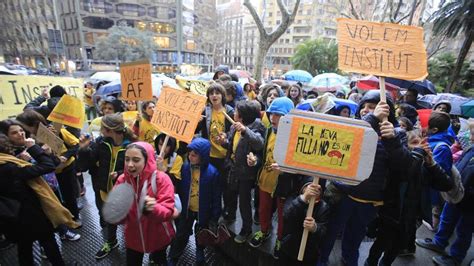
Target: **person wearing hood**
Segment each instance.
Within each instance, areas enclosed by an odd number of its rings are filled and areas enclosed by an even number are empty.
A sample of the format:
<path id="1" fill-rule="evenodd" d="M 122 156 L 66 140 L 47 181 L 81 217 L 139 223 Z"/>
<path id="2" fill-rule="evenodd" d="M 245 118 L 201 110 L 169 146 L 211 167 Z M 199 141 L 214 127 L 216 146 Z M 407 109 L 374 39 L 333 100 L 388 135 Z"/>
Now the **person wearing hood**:
<path id="1" fill-rule="evenodd" d="M 193 224 L 197 221 L 194 230 L 195 237 L 200 229 L 206 228 L 217 224 L 221 211 L 221 201 L 219 189 L 219 173 L 215 167 L 210 163 L 210 156 L 211 144 L 207 139 L 201 138 L 195 138 L 188 146 L 188 161 L 182 166 L 181 171 L 182 180 L 178 187 L 178 193 L 182 203 L 182 212 L 177 227 L 176 237 L 172 244 L 169 252 L 169 256 L 171 265 L 176 265 L 185 248 L 192 233 Z M 204 247 L 200 245 L 196 242 L 196 261 L 197 265 L 204 265 Z"/>
<path id="2" fill-rule="evenodd" d="M 227 152 L 227 149 L 220 144 L 220 133 L 229 133 L 232 123 L 225 117 L 224 112 L 230 117 L 234 117 L 234 110 L 231 106 L 227 105 L 225 88 L 220 83 L 214 83 L 209 86 L 206 93 L 209 103 L 202 114 L 203 118 L 198 124 L 195 132 L 200 132 L 202 138 L 208 139 L 211 145 L 210 152 L 210 163 L 218 169 L 220 181 L 220 188 L 219 192 L 223 193 L 224 207 L 224 216 L 230 219 L 234 217 L 228 217 L 227 210 L 228 195 L 227 195 L 225 190 L 226 184 L 227 170 L 225 166 L 225 160 Z"/>
<path id="3" fill-rule="evenodd" d="M 115 186 L 126 183 L 130 184 L 133 188 L 135 197 L 131 207 L 126 217 L 123 222 L 125 225 L 126 265 L 143 265 L 143 253 L 150 253 L 149 259 L 151 265 L 166 265 L 166 249 L 174 237 L 175 233 L 171 220 L 174 210 L 174 189 L 170 179 L 163 171 L 157 171 L 155 157 L 155 152 L 153 148 L 149 143 L 143 142 L 136 142 L 128 145 L 125 152 L 124 173 L 118 177 Z M 138 213 L 139 201 L 144 200 L 143 214 L 139 218 Z M 142 189 L 146 189 L 146 195 L 144 199 L 140 198 Z M 154 190 L 152 182 L 157 183 Z"/>
<path id="4" fill-rule="evenodd" d="M 443 112 L 449 114 L 451 111 L 451 103 L 449 101 L 441 100 L 434 105 L 433 110 L 436 111 Z"/>
<path id="5" fill-rule="evenodd" d="M 268 128 L 265 137 L 265 141 L 261 158 L 247 158 L 248 165 L 252 167 L 256 165 L 260 161 L 261 168 L 258 174 L 259 208 L 260 230 L 255 233 L 249 243 L 253 247 L 259 247 L 270 237 L 271 233 L 270 229 L 272 213 L 272 207 L 275 200 L 277 202 L 278 218 L 277 240 L 274 247 L 274 256 L 278 257 L 280 249 L 280 242 L 283 232 L 283 206 L 284 202 L 281 197 L 274 197 L 274 192 L 276 191 L 279 180 L 280 170 L 274 158 L 274 150 L 276 138 L 276 134 L 281 117 L 287 115 L 294 107 L 293 101 L 286 97 L 279 97 L 272 101 L 266 112 L 270 114 L 271 128 Z"/>
<path id="6" fill-rule="evenodd" d="M 236 96 L 235 98 L 236 102 L 242 100 L 246 100 L 247 98 L 245 94 L 241 84 L 239 83 L 239 79 L 237 75 L 235 74 L 230 74 L 231 79 L 233 84 L 234 84 L 236 92 Z"/>
<path id="7" fill-rule="evenodd" d="M 105 241 L 101 249 L 96 253 L 95 258 L 98 260 L 107 256 L 111 251 L 119 246 L 116 236 L 117 226 L 104 222 L 102 215 L 102 207 L 107 197 L 108 193 L 112 188 L 116 180 L 116 177 L 123 173 L 125 156 L 125 147 L 136 139 L 131 130 L 125 127 L 123 118 L 121 114 L 108 114 L 102 117 L 101 122 L 101 136 L 93 140 L 91 136 L 82 135 L 79 140 L 78 168 L 84 172 L 89 170 L 95 195 L 95 202 L 99 213 L 100 223 L 101 227 L 105 227 Z"/>
<path id="8" fill-rule="evenodd" d="M 350 185 L 332 181 L 326 188 L 325 196 L 334 211 L 329 220 L 326 240 L 322 243 L 319 265 L 327 265 L 329 257 L 338 234 L 342 231 L 342 258 L 346 265 L 354 266 L 358 265 L 359 247 L 366 233 L 367 225 L 375 219 L 378 210 L 384 203 L 387 181 L 393 177 L 397 178 L 405 175 L 404 169 L 411 164 L 411 157 L 403 139 L 407 139 L 403 131 L 395 129 L 398 125 L 395 115 L 395 111 L 390 97 L 387 94 L 387 102 L 380 102 L 380 93 L 377 89 L 367 92 L 360 101 L 355 117 L 369 123 L 380 137 L 378 141 L 371 173 L 369 177 L 357 185 Z M 336 200 L 329 198 L 329 192 L 339 195 Z"/>
<path id="9" fill-rule="evenodd" d="M 276 84 L 269 83 L 271 84 L 266 84 L 261 86 L 260 91 L 261 89 L 261 94 L 260 94 L 258 99 L 261 104 L 264 108 L 264 110 L 267 110 L 269 106 L 270 106 L 274 99 L 281 97 L 284 97 L 285 95 L 282 89 Z M 270 128 L 271 126 L 270 118 L 270 114 L 266 112 L 263 112 L 261 116 L 261 120 L 264 125 L 266 128 Z"/>
<path id="10" fill-rule="evenodd" d="M 213 81 L 214 79 L 215 81 L 219 79 L 220 77 L 221 76 L 225 74 L 229 74 L 229 67 L 225 65 L 220 65 L 216 68 L 215 73 L 213 77 Z"/>

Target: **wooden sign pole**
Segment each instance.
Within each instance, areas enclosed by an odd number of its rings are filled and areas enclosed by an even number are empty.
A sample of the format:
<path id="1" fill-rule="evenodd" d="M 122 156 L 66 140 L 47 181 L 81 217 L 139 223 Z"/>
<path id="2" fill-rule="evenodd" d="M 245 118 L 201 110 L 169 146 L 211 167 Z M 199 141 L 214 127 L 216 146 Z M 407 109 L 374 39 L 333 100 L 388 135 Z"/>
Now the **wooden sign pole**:
<path id="1" fill-rule="evenodd" d="M 222 111 L 225 116 L 227 120 L 233 124 L 235 124 L 235 122 L 226 112 L 226 110 L 224 110 Z"/>
<path id="2" fill-rule="evenodd" d="M 385 77 L 380 76 L 379 78 L 380 92 L 380 101 L 387 103 L 386 94 Z M 387 121 L 388 118 L 384 118 L 383 121 Z"/>
<path id="3" fill-rule="evenodd" d="M 165 151 L 165 150 L 167 146 L 167 144 L 169 140 L 169 135 L 166 135 L 166 136 L 163 142 L 162 148 L 161 148 L 159 156 L 161 156 L 163 159 Z"/>
<path id="4" fill-rule="evenodd" d="M 298 254 L 298 258 L 296 258 L 300 261 L 303 261 L 306 245 L 309 232 L 309 230 L 305 228 L 302 237 L 302 239 L 300 245 L 299 253 Z M 306 215 L 306 217 L 312 217 L 314 207 L 316 198 L 314 197 L 313 196 L 310 200 Z M 313 181 L 312 184 L 318 184 L 319 182 L 319 177 L 313 177 Z"/>

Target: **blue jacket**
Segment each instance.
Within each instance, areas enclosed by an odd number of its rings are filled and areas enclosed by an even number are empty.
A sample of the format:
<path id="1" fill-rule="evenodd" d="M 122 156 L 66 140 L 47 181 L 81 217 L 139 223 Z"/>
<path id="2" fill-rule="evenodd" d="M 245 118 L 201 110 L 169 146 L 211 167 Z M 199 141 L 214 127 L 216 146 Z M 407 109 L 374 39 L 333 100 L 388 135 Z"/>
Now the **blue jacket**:
<path id="1" fill-rule="evenodd" d="M 474 212 L 474 203 L 473 205 L 474 199 L 474 148 L 472 145 L 470 148 L 463 152 L 463 154 L 459 161 L 457 162 L 456 166 L 459 171 L 461 175 L 462 181 L 464 188 L 464 196 L 462 200 L 459 204 L 460 207 L 463 211 Z"/>
<path id="2" fill-rule="evenodd" d="M 187 146 L 188 150 L 193 150 L 199 153 L 201 162 L 200 167 L 199 190 L 199 200 L 198 223 L 201 226 L 207 226 L 210 220 L 217 223 L 221 210 L 221 202 L 218 182 L 219 178 L 219 173 L 215 167 L 209 163 L 210 148 L 211 146 L 208 140 L 201 138 L 196 138 Z M 191 166 L 189 162 L 186 162 L 181 169 L 181 174 L 182 180 L 178 187 L 178 191 L 183 207 L 183 212 L 187 217 L 189 205 L 189 200 L 191 189 L 191 182 L 192 178 L 191 171 Z"/>
<path id="3" fill-rule="evenodd" d="M 451 135 L 447 130 L 443 132 L 439 132 L 429 136 L 428 140 L 430 147 L 433 152 L 433 158 L 436 163 L 439 164 L 446 173 L 451 176 L 452 160 L 452 154 L 450 148 L 454 141 L 453 137 Z"/>

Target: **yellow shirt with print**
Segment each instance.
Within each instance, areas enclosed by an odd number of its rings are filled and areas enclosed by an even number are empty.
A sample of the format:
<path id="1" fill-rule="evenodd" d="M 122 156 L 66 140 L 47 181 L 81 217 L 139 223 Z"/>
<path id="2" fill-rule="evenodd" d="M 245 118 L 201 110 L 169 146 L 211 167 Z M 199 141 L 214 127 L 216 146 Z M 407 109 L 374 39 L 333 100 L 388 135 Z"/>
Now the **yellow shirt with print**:
<path id="1" fill-rule="evenodd" d="M 275 161 L 273 156 L 274 146 L 275 146 L 276 134 L 272 131 L 269 136 L 267 142 L 266 151 L 266 155 L 264 159 L 264 164 L 260 173 L 258 184 L 259 188 L 263 191 L 269 193 L 273 193 L 276 187 L 280 171 L 274 170 L 270 167 Z"/>
<path id="2" fill-rule="evenodd" d="M 174 175 L 176 179 L 181 180 L 181 168 L 183 164 L 183 159 L 181 156 L 177 155 L 176 155 L 175 159 L 172 165 L 170 167 L 169 164 L 169 159 L 171 158 L 165 158 L 163 161 L 163 165 L 165 169 L 165 171 L 169 173 L 170 174 Z M 159 165 L 157 164 L 157 168 L 160 169 L 161 169 Z"/>
<path id="3" fill-rule="evenodd" d="M 148 121 L 146 119 L 142 119 L 139 124 L 139 133 L 138 140 L 150 143 L 152 145 L 154 145 L 154 140 L 156 136 L 160 134 L 160 131 Z"/>
<path id="4" fill-rule="evenodd" d="M 209 138 L 211 145 L 210 157 L 217 158 L 225 158 L 226 156 L 227 150 L 218 143 L 214 141 L 220 133 L 225 133 L 225 116 L 222 112 L 212 111 L 209 132 L 210 130 Z"/>
<path id="5" fill-rule="evenodd" d="M 194 212 L 198 212 L 199 210 L 199 187 L 200 169 L 198 168 L 194 169 L 192 169 L 192 173 L 191 188 L 189 202 L 189 210 L 193 211 Z"/>

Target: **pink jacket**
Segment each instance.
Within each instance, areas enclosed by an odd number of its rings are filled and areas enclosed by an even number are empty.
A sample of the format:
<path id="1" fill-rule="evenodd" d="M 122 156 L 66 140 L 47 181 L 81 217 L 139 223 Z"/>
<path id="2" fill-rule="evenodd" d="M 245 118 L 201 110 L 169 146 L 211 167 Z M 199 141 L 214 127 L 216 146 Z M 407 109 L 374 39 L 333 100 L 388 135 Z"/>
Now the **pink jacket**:
<path id="1" fill-rule="evenodd" d="M 148 213 L 143 213 L 140 219 L 145 248 L 143 249 L 138 220 L 137 209 L 137 204 L 139 199 L 135 199 L 133 204 L 127 216 L 124 221 L 125 225 L 125 233 L 126 247 L 142 253 L 150 253 L 156 251 L 161 250 L 170 244 L 175 235 L 175 231 L 171 222 L 174 209 L 174 187 L 169 177 L 164 172 L 158 171 L 156 179 L 156 193 L 153 193 L 151 182 L 153 172 L 156 172 L 156 162 L 153 148 L 150 144 L 143 142 L 134 143 L 144 148 L 147 152 L 147 161 L 144 169 L 139 176 L 138 189 L 136 178 L 132 177 L 127 171 L 127 166 L 124 167 L 124 173 L 118 179 L 115 186 L 126 182 L 132 185 L 137 196 L 139 198 L 145 181 L 148 180 L 147 191 L 147 195 L 151 197 L 155 197 L 157 202 L 153 211 Z"/>

